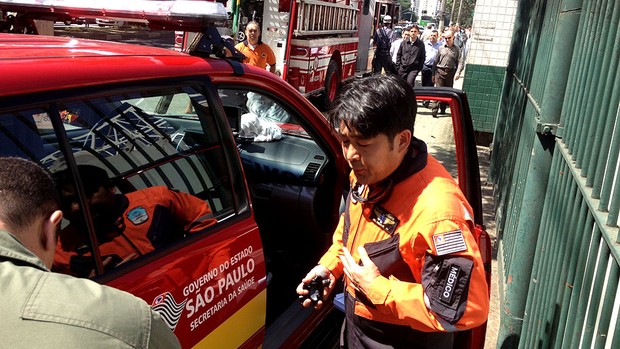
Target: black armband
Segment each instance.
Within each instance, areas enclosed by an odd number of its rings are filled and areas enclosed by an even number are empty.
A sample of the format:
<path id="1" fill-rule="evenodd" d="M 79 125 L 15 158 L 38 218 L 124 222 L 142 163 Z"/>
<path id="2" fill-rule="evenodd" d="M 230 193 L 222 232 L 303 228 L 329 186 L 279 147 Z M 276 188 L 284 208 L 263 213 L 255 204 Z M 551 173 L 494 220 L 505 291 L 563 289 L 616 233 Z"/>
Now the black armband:
<path id="1" fill-rule="evenodd" d="M 463 257 L 427 255 L 422 273 L 422 283 L 425 293 L 429 299 L 431 310 L 449 323 L 454 324 L 460 320 L 466 309 L 469 283 L 473 266 L 473 261 Z"/>

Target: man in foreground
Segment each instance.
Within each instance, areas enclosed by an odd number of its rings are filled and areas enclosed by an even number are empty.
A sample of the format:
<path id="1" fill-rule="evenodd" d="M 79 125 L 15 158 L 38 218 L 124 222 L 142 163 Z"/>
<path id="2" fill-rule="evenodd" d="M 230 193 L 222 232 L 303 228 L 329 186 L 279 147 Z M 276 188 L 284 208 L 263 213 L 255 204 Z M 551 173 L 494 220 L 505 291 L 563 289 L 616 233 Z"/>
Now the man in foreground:
<path id="1" fill-rule="evenodd" d="M 344 275 L 346 317 L 340 346 L 351 348 L 400 347 L 405 348 L 453 348 L 453 332 L 474 328 L 484 323 L 488 315 L 489 299 L 483 263 L 473 234 L 474 226 L 472 209 L 455 182 L 443 166 L 428 153 L 425 142 L 412 137 L 416 113 L 415 93 L 407 83 L 395 77 L 374 75 L 348 83 L 343 89 L 329 114 L 330 122 L 340 135 L 344 155 L 352 169 L 350 177 L 351 189 L 345 209 L 333 238 L 333 244 L 297 287 L 297 293 L 303 296 L 309 292 L 303 287 L 317 276 L 330 280 L 323 293 L 323 300 L 331 293 L 338 278 Z M 313 302 L 307 298 L 302 304 L 309 307 Z M 323 306 L 320 299 L 314 306 Z"/>
<path id="2" fill-rule="evenodd" d="M 3 322 L 0 331 L 3 346 L 9 348 L 181 348 L 178 340 L 162 320 L 159 314 L 151 309 L 144 301 L 127 293 L 87 280 L 50 272 L 56 246 L 57 235 L 62 217 L 59 198 L 51 178 L 45 171 L 32 162 L 17 158 L 0 158 L 0 260 L 0 296 Z"/>

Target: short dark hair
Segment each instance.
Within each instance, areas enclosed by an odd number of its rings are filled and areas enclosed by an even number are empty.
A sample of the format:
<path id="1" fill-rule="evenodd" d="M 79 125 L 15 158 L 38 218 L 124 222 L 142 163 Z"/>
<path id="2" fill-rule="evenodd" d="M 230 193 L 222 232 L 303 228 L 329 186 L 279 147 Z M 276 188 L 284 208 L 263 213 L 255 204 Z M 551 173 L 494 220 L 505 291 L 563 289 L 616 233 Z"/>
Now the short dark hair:
<path id="1" fill-rule="evenodd" d="M 81 179 L 85 194 L 88 198 L 102 187 L 107 189 L 115 187 L 110 179 L 106 170 L 97 166 L 89 165 L 78 165 L 78 172 Z M 69 168 L 55 173 L 54 174 L 56 185 L 59 190 L 66 186 L 74 187 L 74 180 Z"/>
<path id="2" fill-rule="evenodd" d="M 381 134 L 387 135 L 389 139 L 393 140 L 396 134 L 404 130 L 409 130 L 413 133 L 417 109 L 415 94 L 411 86 L 403 80 L 391 75 L 376 74 L 371 76 L 353 79 L 343 84 L 342 88 L 333 103 L 328 113 L 330 124 L 337 130 L 342 122 L 350 129 L 355 130 L 366 138 L 371 138 Z"/>
<path id="3" fill-rule="evenodd" d="M 45 217 L 60 209 L 60 198 L 55 188 L 53 179 L 47 171 L 32 161 L 15 157 L 0 157 L 0 220 L 12 229 L 18 230 L 27 227 L 33 222 L 33 218 L 41 216 Z"/>

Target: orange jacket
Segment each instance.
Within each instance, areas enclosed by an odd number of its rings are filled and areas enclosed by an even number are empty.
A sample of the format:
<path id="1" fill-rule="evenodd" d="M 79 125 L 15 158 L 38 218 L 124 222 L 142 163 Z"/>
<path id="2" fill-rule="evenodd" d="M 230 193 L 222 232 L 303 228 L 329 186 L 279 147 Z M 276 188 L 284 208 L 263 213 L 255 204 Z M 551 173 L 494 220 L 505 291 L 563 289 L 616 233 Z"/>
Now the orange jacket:
<path id="1" fill-rule="evenodd" d="M 116 255 L 122 260 L 134 254 L 138 256 L 152 252 L 157 246 L 178 238 L 182 238 L 184 234 L 198 232 L 212 225 L 216 222 L 211 210 L 206 202 L 190 194 L 174 191 L 162 186 L 157 186 L 143 189 L 125 194 L 123 200 L 126 206 L 123 214 L 114 225 L 118 228 L 118 233 L 114 234 L 112 238 L 104 241 L 98 241 L 101 256 Z M 89 276 L 76 270 L 76 262 L 77 250 L 83 246 L 87 246 L 89 240 L 86 232 L 80 231 L 74 226 L 70 225 L 60 233 L 53 265 L 53 271 L 80 276 Z M 82 269 L 90 271 L 94 266 L 89 249 L 83 248 L 81 256 L 86 257 Z"/>
<path id="2" fill-rule="evenodd" d="M 377 206 L 383 207 L 378 211 L 371 205 L 351 200 L 349 207 L 350 226 L 346 247 L 358 261 L 357 247 L 365 245 L 367 251 L 372 248 L 371 243 L 390 241 L 395 236 L 399 237 L 397 245 L 405 267 L 395 272 L 384 273 L 375 279 L 365 295 L 357 294 L 347 279 L 347 292 L 356 298 L 354 314 L 374 321 L 407 326 L 419 331 L 427 332 L 463 330 L 476 327 L 486 321 L 489 308 L 489 299 L 484 269 L 479 250 L 472 234 L 474 225 L 471 215 L 472 209 L 451 176 L 436 159 L 428 154 L 428 163 L 424 168 L 396 184 L 389 198 Z M 329 269 L 337 278 L 343 275 L 343 266 L 338 257 L 342 252 L 345 217 L 344 213 L 333 237 L 333 244 L 318 263 Z M 388 231 L 391 222 L 397 222 L 392 236 Z M 355 184 L 355 176 L 351 172 L 351 183 Z M 365 197 L 368 193 L 367 187 L 360 196 Z"/>

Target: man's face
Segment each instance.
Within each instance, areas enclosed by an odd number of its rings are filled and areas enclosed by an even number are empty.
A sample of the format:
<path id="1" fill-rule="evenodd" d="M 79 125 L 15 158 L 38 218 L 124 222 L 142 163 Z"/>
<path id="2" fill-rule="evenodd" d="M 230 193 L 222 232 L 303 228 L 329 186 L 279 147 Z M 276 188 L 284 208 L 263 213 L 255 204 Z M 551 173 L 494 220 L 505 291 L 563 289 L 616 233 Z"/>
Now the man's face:
<path id="1" fill-rule="evenodd" d="M 343 150 L 343 154 L 354 172 L 357 179 L 360 184 L 374 184 L 388 177 L 399 165 L 402 160 L 402 155 L 397 145 L 399 137 L 398 134 L 393 140 L 389 140 L 386 134 L 380 134 L 371 138 L 364 138 L 355 130 L 349 130 L 342 121 L 339 129 L 339 133 L 341 137 L 341 145 Z"/>
<path id="2" fill-rule="evenodd" d="M 438 34 L 435 32 L 433 32 L 431 33 L 429 38 L 431 43 L 434 44 L 437 42 L 438 38 Z"/>
<path id="3" fill-rule="evenodd" d="M 403 38 L 404 40 L 408 40 L 410 37 L 410 32 L 406 30 L 403 30 Z"/>
<path id="4" fill-rule="evenodd" d="M 446 32 L 444 35 L 445 40 L 446 44 L 448 47 L 452 47 L 454 43 L 454 37 L 452 32 Z"/>
<path id="5" fill-rule="evenodd" d="M 246 28 L 245 33 L 248 40 L 251 44 L 255 44 L 258 43 L 258 39 L 260 35 L 260 31 L 257 25 L 255 24 L 249 24 Z"/>
<path id="6" fill-rule="evenodd" d="M 91 214 L 94 220 L 98 220 L 99 217 L 105 217 L 104 220 L 109 218 L 110 213 L 114 204 L 114 192 L 104 186 L 100 186 L 97 191 L 91 194 L 87 194 L 87 202 Z M 72 185 L 65 185 L 61 191 L 62 201 L 63 205 L 62 209 L 64 217 L 68 219 L 71 223 L 84 228 L 85 226 L 82 210 L 79 203 L 78 193 Z"/>
<path id="7" fill-rule="evenodd" d="M 410 32 L 411 39 L 414 40 L 419 37 L 419 29 L 417 27 L 413 27 Z"/>

